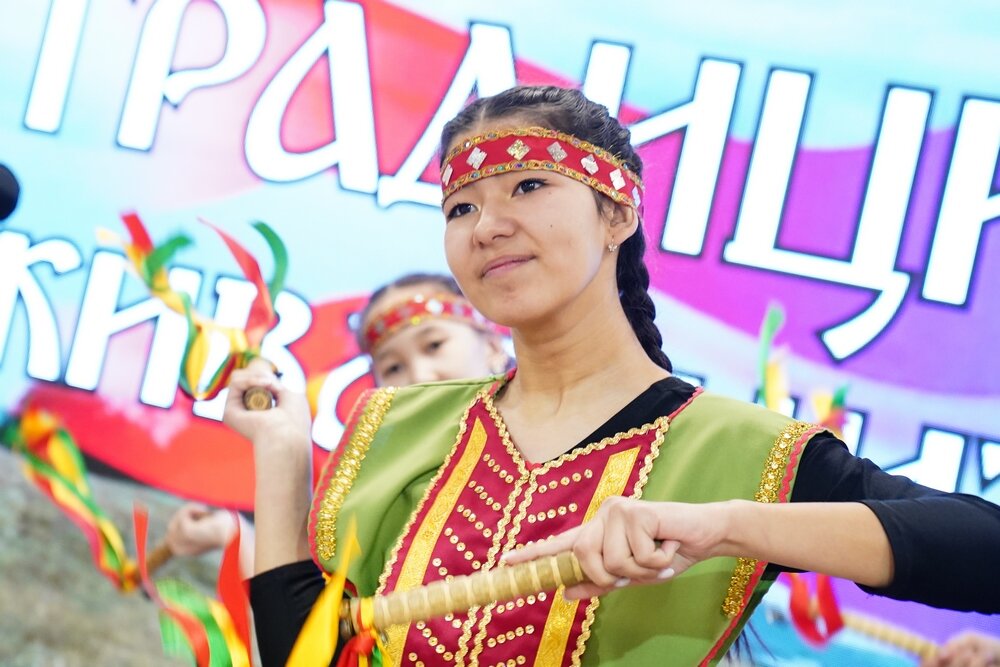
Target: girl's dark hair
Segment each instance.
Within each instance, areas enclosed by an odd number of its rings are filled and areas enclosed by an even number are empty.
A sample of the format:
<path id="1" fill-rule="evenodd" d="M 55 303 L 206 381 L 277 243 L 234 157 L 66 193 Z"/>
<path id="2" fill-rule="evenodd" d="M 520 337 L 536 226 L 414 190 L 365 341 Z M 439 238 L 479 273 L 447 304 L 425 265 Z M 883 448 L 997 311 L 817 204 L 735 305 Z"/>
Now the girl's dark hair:
<path id="1" fill-rule="evenodd" d="M 391 289 L 408 287 L 421 284 L 433 284 L 439 286 L 442 291 L 462 296 L 462 291 L 453 277 L 446 274 L 422 273 L 410 273 L 402 276 L 376 289 L 370 296 L 362 311 L 357 315 L 355 333 L 359 345 L 363 350 L 366 344 L 363 338 L 363 324 L 367 319 L 374 305 Z"/>
<path id="2" fill-rule="evenodd" d="M 440 153 L 443 159 L 456 137 L 484 121 L 523 116 L 529 123 L 575 136 L 598 146 L 612 153 L 637 175 L 642 176 L 642 161 L 631 144 L 630 132 L 608 113 L 607 108 L 586 98 L 580 91 L 552 86 L 518 86 L 490 97 L 478 99 L 464 109 L 443 128 Z M 649 275 L 644 260 L 646 243 L 641 223 L 635 233 L 620 245 L 616 271 L 621 304 L 636 336 L 650 358 L 661 367 L 671 372 L 672 364 L 662 349 L 662 335 L 654 323 L 655 307 L 648 293 Z M 609 197 L 594 191 L 600 209 L 616 204 Z"/>

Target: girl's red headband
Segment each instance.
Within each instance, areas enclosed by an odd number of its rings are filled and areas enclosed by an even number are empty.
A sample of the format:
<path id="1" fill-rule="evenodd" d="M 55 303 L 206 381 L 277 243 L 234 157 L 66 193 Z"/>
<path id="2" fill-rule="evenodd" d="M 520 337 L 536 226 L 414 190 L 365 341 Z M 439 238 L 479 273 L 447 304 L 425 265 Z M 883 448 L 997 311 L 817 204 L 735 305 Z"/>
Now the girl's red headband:
<path id="1" fill-rule="evenodd" d="M 483 331 L 495 331 L 494 325 L 482 315 L 463 297 L 450 293 L 440 293 L 432 296 L 418 295 L 393 307 L 373 318 L 364 329 L 362 337 L 364 352 L 371 352 L 387 337 L 404 328 L 419 324 L 428 318 L 444 318 L 462 322 Z"/>
<path id="2" fill-rule="evenodd" d="M 465 186 L 483 178 L 515 171 L 536 170 L 554 171 L 586 184 L 617 202 L 639 209 L 642 200 L 643 188 L 641 180 L 624 162 L 600 147 L 567 134 L 539 127 L 493 131 L 465 140 L 450 151 L 444 160 L 441 178 L 444 199 Z"/>

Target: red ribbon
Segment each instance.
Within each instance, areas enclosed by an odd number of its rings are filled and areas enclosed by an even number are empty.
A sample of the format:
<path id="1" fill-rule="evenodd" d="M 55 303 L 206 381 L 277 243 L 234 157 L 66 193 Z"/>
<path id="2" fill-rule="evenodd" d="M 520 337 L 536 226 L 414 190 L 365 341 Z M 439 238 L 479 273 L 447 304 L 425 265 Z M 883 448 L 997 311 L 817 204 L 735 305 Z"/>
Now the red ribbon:
<path id="1" fill-rule="evenodd" d="M 249 621 L 247 610 L 249 605 L 248 596 L 239 567 L 239 554 L 241 546 L 241 521 L 234 511 L 232 517 L 236 524 L 236 533 L 224 551 L 219 573 L 217 588 L 219 598 L 229 613 L 238 637 L 246 648 L 251 646 L 250 640 Z"/>
<path id="2" fill-rule="evenodd" d="M 376 644 L 375 636 L 370 632 L 364 632 L 356 635 L 348 641 L 343 650 L 337 663 L 337 667 L 355 667 L 360 664 L 363 660 L 367 661 L 374 651 Z"/>
<path id="3" fill-rule="evenodd" d="M 144 507 L 136 505 L 133 512 L 138 563 L 143 587 L 152 600 L 179 625 L 187 638 L 198 667 L 210 667 L 210 652 L 207 635 L 203 626 L 194 618 L 185 612 L 174 608 L 167 604 L 160 596 L 156 587 L 150 579 L 146 563 L 146 546 L 148 522 L 148 513 Z"/>
<path id="4" fill-rule="evenodd" d="M 790 613 L 793 624 L 801 636 L 810 644 L 820 647 L 825 646 L 836 633 L 844 627 L 844 622 L 833 589 L 829 575 L 816 574 L 816 597 L 810 596 L 807 582 L 804 576 L 794 573 L 787 573 L 791 583 Z M 823 620 L 822 627 L 818 621 Z"/>

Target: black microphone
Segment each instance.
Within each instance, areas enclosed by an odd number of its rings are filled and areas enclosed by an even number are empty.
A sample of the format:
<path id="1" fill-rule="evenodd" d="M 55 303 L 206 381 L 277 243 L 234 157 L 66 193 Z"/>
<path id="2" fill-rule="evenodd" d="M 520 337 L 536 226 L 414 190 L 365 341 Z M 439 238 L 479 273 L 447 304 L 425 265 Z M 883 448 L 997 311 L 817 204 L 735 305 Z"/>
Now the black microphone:
<path id="1" fill-rule="evenodd" d="M 20 193 L 20 187 L 18 182 L 13 173 L 4 165 L 0 163 L 0 221 L 4 220 L 12 214 L 17 205 Z"/>

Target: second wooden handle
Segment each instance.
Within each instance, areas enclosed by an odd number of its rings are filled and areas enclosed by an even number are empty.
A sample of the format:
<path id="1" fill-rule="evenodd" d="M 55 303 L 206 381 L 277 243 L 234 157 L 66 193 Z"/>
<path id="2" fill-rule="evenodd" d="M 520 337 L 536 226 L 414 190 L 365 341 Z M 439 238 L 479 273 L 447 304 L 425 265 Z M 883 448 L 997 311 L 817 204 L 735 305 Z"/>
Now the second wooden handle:
<path id="1" fill-rule="evenodd" d="M 395 592 L 373 598 L 374 628 L 380 630 L 390 626 L 434 618 L 495 602 L 504 602 L 564 586 L 574 586 L 587 580 L 573 552 L 564 552 L 559 554 L 516 565 L 454 577 L 451 581 L 441 580 L 410 590 Z M 343 603 L 340 612 L 341 618 L 350 623 L 354 632 L 358 631 L 360 600 L 355 598 Z"/>
<path id="2" fill-rule="evenodd" d="M 246 409 L 256 411 L 271 409 L 274 403 L 274 396 L 268 389 L 261 387 L 252 387 L 243 394 L 243 403 Z"/>

